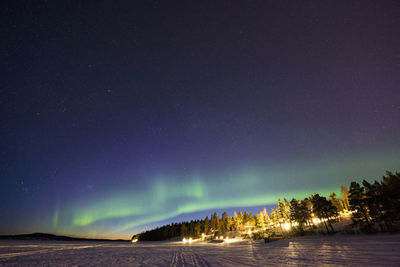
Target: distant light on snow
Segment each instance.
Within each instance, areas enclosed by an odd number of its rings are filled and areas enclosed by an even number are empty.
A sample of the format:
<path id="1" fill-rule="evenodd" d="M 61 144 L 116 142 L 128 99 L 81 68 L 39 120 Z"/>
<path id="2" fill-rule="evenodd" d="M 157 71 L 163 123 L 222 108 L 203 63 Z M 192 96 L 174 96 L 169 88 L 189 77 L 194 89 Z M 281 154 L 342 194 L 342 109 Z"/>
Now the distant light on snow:
<path id="1" fill-rule="evenodd" d="M 240 239 L 232 238 L 226 238 L 225 240 L 224 238 L 224 243 L 229 243 L 238 242 L 239 240 Z"/>

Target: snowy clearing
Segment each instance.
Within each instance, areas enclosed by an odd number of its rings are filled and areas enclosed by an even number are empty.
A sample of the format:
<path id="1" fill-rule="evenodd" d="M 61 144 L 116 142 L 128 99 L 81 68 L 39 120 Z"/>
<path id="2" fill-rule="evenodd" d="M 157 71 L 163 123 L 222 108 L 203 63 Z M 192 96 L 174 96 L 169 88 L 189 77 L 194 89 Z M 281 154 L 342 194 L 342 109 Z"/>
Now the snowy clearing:
<path id="1" fill-rule="evenodd" d="M 260 241 L 254 242 L 247 241 L 225 244 L 195 243 L 189 244 L 156 242 L 134 243 L 67 242 L 43 241 L 0 241 L 0 266 L 7 266 L 134 266 L 248 266 L 289 265 L 303 266 L 340 265 L 373 266 L 400 266 L 400 235 L 338 235 L 336 236 L 315 236 L 294 238 L 289 240 L 282 240 L 266 244 Z"/>

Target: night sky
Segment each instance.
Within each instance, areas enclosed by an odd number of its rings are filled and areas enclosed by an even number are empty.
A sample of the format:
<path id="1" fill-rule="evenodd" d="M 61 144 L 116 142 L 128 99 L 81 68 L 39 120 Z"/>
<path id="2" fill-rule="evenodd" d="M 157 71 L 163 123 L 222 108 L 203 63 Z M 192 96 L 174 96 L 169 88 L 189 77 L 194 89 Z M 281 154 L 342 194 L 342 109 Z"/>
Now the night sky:
<path id="1" fill-rule="evenodd" d="M 93 237 L 129 237 L 139 231 L 169 222 L 202 218 L 214 211 L 267 206 L 275 203 L 278 197 L 302 198 L 316 191 L 326 195 L 353 181 L 380 179 L 386 170 L 400 171 L 400 1 L 86 1 L 5 1 L 0 2 L 0 51 L 1 76 L 0 101 L 0 234 L 42 232 Z"/>

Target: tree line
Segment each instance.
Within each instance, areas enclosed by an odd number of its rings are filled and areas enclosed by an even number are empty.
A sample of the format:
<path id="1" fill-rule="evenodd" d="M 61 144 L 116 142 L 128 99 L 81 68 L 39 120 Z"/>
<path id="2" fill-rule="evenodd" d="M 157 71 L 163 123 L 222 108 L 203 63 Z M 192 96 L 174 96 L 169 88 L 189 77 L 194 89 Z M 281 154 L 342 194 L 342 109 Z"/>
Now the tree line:
<path id="1" fill-rule="evenodd" d="M 254 238 L 277 235 L 302 234 L 313 231 L 322 224 L 327 233 L 336 233 L 333 224 L 338 221 L 345 212 L 351 213 L 353 226 L 357 226 L 362 231 L 380 231 L 391 232 L 399 230 L 400 214 L 400 173 L 394 173 L 387 171 L 380 182 L 375 181 L 371 184 L 364 179 L 361 184 L 352 181 L 349 188 L 341 185 L 341 198 L 338 198 L 334 192 L 327 198 L 316 193 L 299 201 L 293 197 L 289 202 L 286 198 L 278 199 L 278 203 L 269 214 L 266 209 L 254 215 L 245 210 L 235 213 L 230 217 L 225 211 L 220 218 L 216 212 L 202 220 L 192 220 L 188 222 L 173 223 L 134 235 L 132 239 L 140 241 L 159 241 L 174 238 L 210 238 L 222 236 L 250 236 Z"/>

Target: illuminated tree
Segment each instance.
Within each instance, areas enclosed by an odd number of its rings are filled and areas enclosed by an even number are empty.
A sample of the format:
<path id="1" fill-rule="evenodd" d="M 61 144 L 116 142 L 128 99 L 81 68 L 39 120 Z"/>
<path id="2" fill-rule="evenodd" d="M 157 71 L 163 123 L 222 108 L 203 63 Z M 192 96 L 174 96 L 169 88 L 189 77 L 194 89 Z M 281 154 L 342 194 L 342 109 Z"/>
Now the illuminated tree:
<path id="1" fill-rule="evenodd" d="M 233 218 L 229 217 L 228 216 L 226 223 L 226 227 L 227 231 L 232 231 L 233 229 Z"/>
<path id="2" fill-rule="evenodd" d="M 211 218 L 211 228 L 214 232 L 218 232 L 220 229 L 220 220 L 216 212 L 215 211 Z"/>
<path id="3" fill-rule="evenodd" d="M 275 227 L 276 227 L 278 224 L 281 232 L 282 235 L 283 233 L 283 231 L 281 223 L 281 215 L 280 217 L 278 206 L 274 208 L 271 213 L 270 217 L 273 222 Z"/>
<path id="4" fill-rule="evenodd" d="M 344 205 L 342 200 L 336 198 L 336 193 L 332 192 L 329 197 L 329 199 L 333 205 L 337 208 L 338 211 L 343 211 L 344 209 Z"/>
<path id="5" fill-rule="evenodd" d="M 283 203 L 280 199 L 278 199 L 279 215 L 282 223 L 289 221 L 290 215 L 290 211 L 289 205 L 286 199 L 285 198 Z"/>
<path id="6" fill-rule="evenodd" d="M 287 200 L 285 197 L 283 203 L 286 215 L 289 221 L 290 221 L 290 208 L 291 210 L 290 204 Z"/>
<path id="7" fill-rule="evenodd" d="M 264 220 L 266 225 L 269 225 L 271 221 L 271 220 L 265 207 L 263 210 Z"/>
<path id="8" fill-rule="evenodd" d="M 250 216 L 248 212 L 246 211 L 248 210 L 244 210 L 243 217 L 243 224 L 246 226 L 248 226 L 248 224 L 250 220 Z"/>
<path id="9" fill-rule="evenodd" d="M 251 212 L 249 215 L 249 219 L 247 224 L 250 229 L 254 229 L 256 225 L 256 216 L 253 216 Z"/>
<path id="10" fill-rule="evenodd" d="M 270 215 L 269 216 L 270 220 L 274 225 L 278 222 L 277 217 L 278 217 L 276 213 L 274 207 L 271 211 Z"/>
<path id="11" fill-rule="evenodd" d="M 242 212 L 240 210 L 235 220 L 236 228 L 238 230 L 242 230 L 243 226 L 243 221 L 244 221 Z"/>
<path id="12" fill-rule="evenodd" d="M 335 232 L 332 225 L 332 217 L 337 217 L 338 213 L 336 207 L 328 200 L 324 197 L 323 197 L 318 194 L 314 194 L 316 195 L 312 195 L 310 199 L 313 205 L 313 209 L 318 218 L 322 219 L 326 228 L 326 229 L 329 234 L 329 230 L 327 225 L 325 221 L 326 220 L 333 233 Z"/>
<path id="13" fill-rule="evenodd" d="M 342 184 L 341 189 L 341 195 L 343 203 L 343 208 L 346 210 L 350 210 L 349 197 L 349 193 L 348 189 L 344 186 Z"/>
<path id="14" fill-rule="evenodd" d="M 225 212 L 223 212 L 222 216 L 221 225 L 222 223 L 221 227 L 221 231 L 223 235 L 224 234 L 228 231 L 229 231 L 230 225 L 229 217 L 227 213 Z"/>
<path id="15" fill-rule="evenodd" d="M 257 215 L 256 220 L 256 227 L 259 229 L 264 229 L 265 227 L 265 220 L 263 212 L 260 211 Z"/>
<path id="16" fill-rule="evenodd" d="M 286 222 L 290 221 L 290 214 L 288 210 L 286 204 L 285 206 L 285 202 L 282 202 L 279 198 L 278 201 L 278 205 L 279 225 L 281 229 L 282 235 L 283 233 L 282 224 L 286 223 Z"/>
<path id="17" fill-rule="evenodd" d="M 298 230 L 303 233 L 304 229 L 303 226 L 309 221 L 311 217 L 311 213 L 307 207 L 307 203 L 305 201 L 297 200 L 293 198 L 290 203 L 291 209 L 291 211 L 290 216 L 292 221 L 296 221 L 298 224 Z"/>

